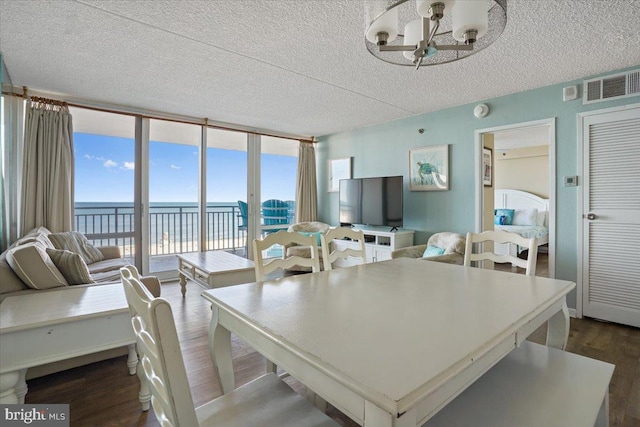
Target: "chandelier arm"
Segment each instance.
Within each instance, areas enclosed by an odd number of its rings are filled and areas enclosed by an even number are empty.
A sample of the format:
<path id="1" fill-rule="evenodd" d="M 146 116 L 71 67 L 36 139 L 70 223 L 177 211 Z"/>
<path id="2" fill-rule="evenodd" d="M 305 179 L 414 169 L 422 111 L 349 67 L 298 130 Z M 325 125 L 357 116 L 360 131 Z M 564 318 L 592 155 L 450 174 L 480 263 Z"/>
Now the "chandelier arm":
<path id="1" fill-rule="evenodd" d="M 379 50 L 382 51 L 411 51 L 415 50 L 415 46 L 403 45 L 386 45 L 382 46 L 379 46 Z"/>
<path id="2" fill-rule="evenodd" d="M 437 20 L 435 25 L 428 39 L 427 44 L 427 45 L 431 44 L 432 41 L 436 34 L 436 32 L 439 28 L 440 24 L 440 22 L 441 21 Z"/>
<path id="3" fill-rule="evenodd" d="M 469 51 L 473 50 L 474 46 L 473 44 L 468 44 L 470 45 L 436 45 L 435 47 L 439 50 L 460 51 Z"/>

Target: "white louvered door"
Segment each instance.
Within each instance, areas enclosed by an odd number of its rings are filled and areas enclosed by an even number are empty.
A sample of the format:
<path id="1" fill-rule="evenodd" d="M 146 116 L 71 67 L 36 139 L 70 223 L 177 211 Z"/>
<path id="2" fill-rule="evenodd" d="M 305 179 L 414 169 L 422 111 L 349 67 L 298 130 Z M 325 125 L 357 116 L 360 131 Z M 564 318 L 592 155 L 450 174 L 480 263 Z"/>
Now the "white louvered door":
<path id="1" fill-rule="evenodd" d="M 633 108 L 612 112 L 586 116 L 583 120 L 583 137 L 584 175 L 583 198 L 583 315 L 633 326 L 640 327 L 640 104 Z"/>

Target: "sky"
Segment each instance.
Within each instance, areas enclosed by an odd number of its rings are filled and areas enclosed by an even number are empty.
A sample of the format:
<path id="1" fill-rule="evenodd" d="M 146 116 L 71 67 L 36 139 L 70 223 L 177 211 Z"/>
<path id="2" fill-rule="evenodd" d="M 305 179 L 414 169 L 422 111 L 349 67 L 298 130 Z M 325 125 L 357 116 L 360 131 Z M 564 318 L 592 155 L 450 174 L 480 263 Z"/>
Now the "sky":
<path id="1" fill-rule="evenodd" d="M 133 202 L 135 157 L 134 150 L 134 143 L 132 139 L 80 133 L 74 133 L 75 169 L 75 202 Z M 150 165 L 149 193 L 151 202 L 198 202 L 198 152 L 195 146 L 150 141 L 149 149 Z M 247 170 L 247 152 L 209 148 L 207 154 L 207 202 L 228 202 L 235 203 L 239 200 L 246 200 Z M 263 154 L 261 158 L 262 182 L 261 199 L 295 200 L 295 189 L 297 161 L 296 157 Z"/>

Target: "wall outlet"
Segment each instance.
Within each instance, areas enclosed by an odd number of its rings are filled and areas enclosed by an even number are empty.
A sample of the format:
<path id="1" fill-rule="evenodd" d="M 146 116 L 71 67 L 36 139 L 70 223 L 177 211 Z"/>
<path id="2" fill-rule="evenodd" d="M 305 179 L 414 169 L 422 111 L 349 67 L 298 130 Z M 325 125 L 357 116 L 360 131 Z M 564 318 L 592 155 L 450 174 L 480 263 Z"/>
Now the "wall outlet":
<path id="1" fill-rule="evenodd" d="M 579 185 L 578 184 L 578 177 L 576 176 L 565 176 L 564 179 L 564 183 L 565 187 L 570 187 Z"/>

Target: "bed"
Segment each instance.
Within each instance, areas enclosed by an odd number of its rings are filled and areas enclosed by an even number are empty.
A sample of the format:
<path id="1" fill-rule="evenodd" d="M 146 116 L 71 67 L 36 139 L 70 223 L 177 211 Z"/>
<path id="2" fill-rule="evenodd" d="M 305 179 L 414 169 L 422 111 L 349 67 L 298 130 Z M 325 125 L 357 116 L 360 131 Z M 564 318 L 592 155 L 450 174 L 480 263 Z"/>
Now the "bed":
<path id="1" fill-rule="evenodd" d="M 540 197 L 534 194 L 518 190 L 510 189 L 496 189 L 494 192 L 494 203 L 495 213 L 497 218 L 494 225 L 494 229 L 516 233 L 526 238 L 537 237 L 538 247 L 548 244 L 549 238 L 549 230 L 548 226 L 549 218 L 549 200 Z M 515 256 L 523 249 L 514 244 L 496 244 L 494 251 L 498 254 L 504 254 L 509 253 Z M 507 221 L 501 221 L 499 214 L 501 209 L 513 210 L 513 218 L 511 224 L 499 224 Z"/>

